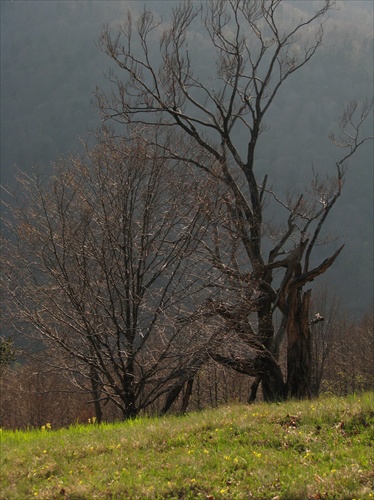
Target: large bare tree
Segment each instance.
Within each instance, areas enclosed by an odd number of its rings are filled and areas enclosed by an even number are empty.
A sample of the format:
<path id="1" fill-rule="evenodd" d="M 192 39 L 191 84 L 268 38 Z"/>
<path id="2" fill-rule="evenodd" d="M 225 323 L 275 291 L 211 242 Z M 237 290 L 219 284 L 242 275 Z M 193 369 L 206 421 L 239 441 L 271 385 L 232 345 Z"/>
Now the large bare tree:
<path id="1" fill-rule="evenodd" d="M 152 135 L 154 143 L 165 158 L 182 161 L 209 176 L 220 186 L 221 200 L 218 209 L 222 218 L 213 227 L 205 244 L 207 259 L 221 272 L 220 295 L 206 303 L 205 310 L 198 313 L 208 318 L 214 315 L 225 322 L 231 347 L 234 339 L 248 348 L 251 354 L 233 355 L 212 348 L 210 355 L 216 361 L 255 377 L 251 398 L 255 398 L 257 387 L 261 381 L 265 399 L 274 400 L 286 397 L 305 397 L 310 395 L 311 371 L 310 319 L 309 314 L 311 290 L 304 287 L 332 265 L 343 248 L 338 248 L 317 265 L 312 258 L 326 220 L 341 193 L 344 175 L 344 164 L 367 139 L 360 137 L 360 127 L 372 108 L 367 101 L 362 107 L 352 101 L 340 120 L 342 138 L 333 140 L 345 148 L 330 177 L 322 179 L 315 173 L 308 189 L 299 195 L 287 197 L 270 187 L 270 180 L 256 171 L 256 149 L 266 129 L 264 119 L 281 89 L 290 77 L 308 64 L 322 42 L 324 21 L 334 2 L 330 0 L 312 2 L 315 12 L 287 18 L 282 0 L 215 0 L 204 2 L 178 2 L 167 25 L 146 10 L 135 20 L 130 13 L 118 33 L 112 34 L 108 28 L 103 30 L 100 40 L 101 49 L 115 62 L 118 71 L 110 70 L 109 78 L 113 85 L 111 92 L 97 91 L 97 101 L 104 117 L 112 122 L 119 132 L 121 126 L 143 126 L 152 131 L 172 130 L 175 140 L 164 141 L 162 133 Z M 284 214 L 284 222 L 271 232 L 266 217 L 266 207 L 275 203 Z M 279 348 L 285 338 L 287 342 L 287 376 L 286 381 L 279 366 Z M 227 293 L 234 282 L 237 289 L 236 297 Z M 274 320 L 277 314 L 281 317 L 278 328 Z"/>
<path id="2" fill-rule="evenodd" d="M 14 199 L 9 203 L 3 245 L 4 264 L 2 278 L 10 321 L 21 336 L 36 335 L 49 350 L 50 355 L 44 362 L 58 365 L 82 388 L 91 393 L 97 418 L 101 419 L 103 402 L 111 401 L 122 411 L 124 418 L 132 417 L 169 391 L 175 380 L 184 379 L 184 366 L 192 366 L 199 358 L 196 354 L 196 344 L 206 354 L 209 338 L 199 339 L 188 324 L 176 320 L 193 309 L 195 298 L 201 291 L 201 275 L 195 257 L 199 243 L 204 239 L 209 211 L 205 200 L 203 208 L 195 195 L 204 187 L 194 182 L 186 166 L 177 161 L 170 162 L 158 156 L 155 148 L 141 139 L 114 139 L 107 130 L 97 137 L 97 145 L 82 155 L 58 161 L 50 178 L 22 175 Z"/>

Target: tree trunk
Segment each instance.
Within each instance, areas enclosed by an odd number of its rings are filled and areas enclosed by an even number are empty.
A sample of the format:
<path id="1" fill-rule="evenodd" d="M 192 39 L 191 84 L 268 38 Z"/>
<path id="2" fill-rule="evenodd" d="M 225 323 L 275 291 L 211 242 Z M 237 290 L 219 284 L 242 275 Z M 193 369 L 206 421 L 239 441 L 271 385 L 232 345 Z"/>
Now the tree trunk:
<path id="1" fill-rule="evenodd" d="M 184 395 L 182 404 L 181 411 L 182 414 L 186 413 L 191 395 L 192 395 L 192 390 L 193 386 L 194 378 L 190 379 L 189 379 L 186 384 L 186 390 Z"/>
<path id="2" fill-rule="evenodd" d="M 171 388 L 167 395 L 167 397 L 163 407 L 161 411 L 160 410 L 160 415 L 164 415 L 167 413 L 174 402 L 178 397 L 183 388 L 185 382 L 183 381 L 182 381 Z"/>
<path id="3" fill-rule="evenodd" d="M 272 363 L 268 364 L 269 368 L 261 378 L 261 384 L 264 402 L 273 402 L 280 401 L 285 399 L 285 386 L 280 366 Z M 271 354 L 275 354 L 272 351 L 274 336 L 274 327 L 272 315 L 272 304 L 270 300 L 264 303 L 258 312 L 258 320 L 260 341 Z M 255 400 L 258 384 L 254 383 L 252 386 L 251 391 L 250 400 Z"/>
<path id="4" fill-rule="evenodd" d="M 99 425 L 102 421 L 102 416 L 103 418 L 102 410 L 100 402 L 100 383 L 99 379 L 98 374 L 95 368 L 91 365 L 90 371 L 92 391 L 93 396 L 93 400 L 95 412 L 96 421 Z"/>
<path id="5" fill-rule="evenodd" d="M 135 376 L 133 362 L 130 362 L 127 368 L 123 384 L 124 388 L 124 392 L 122 398 L 124 404 L 123 413 L 125 420 L 134 418 L 138 415 L 138 410 L 136 406 L 136 397 L 134 389 L 135 384 L 134 383 Z"/>
<path id="6" fill-rule="evenodd" d="M 304 292 L 299 288 L 295 288 L 295 290 L 290 292 L 289 301 L 289 307 L 287 325 L 287 339 L 288 343 L 287 348 L 287 396 L 294 398 L 311 398 L 311 370 L 312 366 L 311 359 L 311 335 L 309 321 L 309 311 L 311 290 Z"/>
<path id="7" fill-rule="evenodd" d="M 262 376 L 257 376 L 254 381 L 251 385 L 251 389 L 250 394 L 248 399 L 248 403 L 250 404 L 255 401 L 255 400 L 257 396 L 257 391 L 260 383 L 262 379 Z"/>
<path id="8" fill-rule="evenodd" d="M 192 359 L 188 365 L 182 368 L 181 368 L 180 372 L 176 374 L 177 382 L 172 386 L 170 388 L 167 394 L 166 400 L 160 414 L 163 415 L 167 413 L 172 405 L 178 397 L 184 386 L 187 381 L 187 387 L 186 394 L 183 401 L 182 406 L 182 410 L 186 404 L 188 405 L 190 394 L 188 395 L 189 391 L 192 391 L 192 386 L 194 378 L 200 369 L 205 363 L 209 359 L 208 353 L 203 353 L 205 354 L 198 353 L 196 357 Z"/>
<path id="9" fill-rule="evenodd" d="M 280 368 L 273 370 L 262 377 L 262 385 L 263 397 L 265 402 L 273 402 L 284 401 L 286 393 L 282 373 Z"/>

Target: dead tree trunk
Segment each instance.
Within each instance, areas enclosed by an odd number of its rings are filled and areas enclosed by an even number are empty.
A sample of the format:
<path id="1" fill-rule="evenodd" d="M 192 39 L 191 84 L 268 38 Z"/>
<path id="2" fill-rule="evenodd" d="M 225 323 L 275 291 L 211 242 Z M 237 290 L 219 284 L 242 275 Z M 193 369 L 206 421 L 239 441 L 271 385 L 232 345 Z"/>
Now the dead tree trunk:
<path id="1" fill-rule="evenodd" d="M 249 399 L 253 401 L 255 399 L 258 386 L 261 381 L 262 392 L 264 401 L 269 402 L 274 402 L 283 400 L 285 396 L 283 376 L 278 364 L 274 364 L 264 363 L 265 368 L 264 372 L 258 380 L 258 383 L 255 381 L 251 388 L 251 394 Z M 274 336 L 274 326 L 272 316 L 272 305 L 271 300 L 267 300 L 260 309 L 258 313 L 259 336 L 261 344 L 266 348 L 271 355 L 273 355 L 272 348 Z"/>
<path id="2" fill-rule="evenodd" d="M 287 353 L 287 376 L 286 389 L 288 397 L 297 398 L 311 398 L 311 334 L 309 322 L 309 311 L 311 291 L 310 289 L 304 292 L 300 289 L 297 289 L 290 294 L 289 310 L 287 324 L 287 340 L 288 344 Z"/>

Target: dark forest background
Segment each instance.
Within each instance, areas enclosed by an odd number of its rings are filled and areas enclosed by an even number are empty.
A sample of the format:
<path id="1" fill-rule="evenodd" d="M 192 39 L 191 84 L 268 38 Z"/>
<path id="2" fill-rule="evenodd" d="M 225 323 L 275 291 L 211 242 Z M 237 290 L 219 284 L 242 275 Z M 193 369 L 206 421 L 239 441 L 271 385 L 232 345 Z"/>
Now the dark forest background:
<path id="1" fill-rule="evenodd" d="M 116 30 L 129 8 L 136 12 L 143 9 L 143 1 L 56 1 L 1 1 L 1 183 L 14 189 L 16 174 L 19 169 L 27 171 L 36 165 L 47 173 L 56 157 L 80 150 L 80 139 L 87 140 L 91 131 L 100 125 L 100 118 L 92 96 L 96 86 L 110 88 L 104 74 L 111 62 L 97 49 L 97 40 L 104 23 Z M 259 155 L 259 164 L 265 173 L 269 172 L 272 184 L 285 191 L 304 187 L 310 181 L 313 166 L 320 171 L 333 171 L 335 161 L 340 154 L 327 138 L 345 104 L 352 99 L 362 99 L 373 96 L 373 5 L 371 1 L 338 1 L 339 9 L 332 11 L 326 24 L 324 43 L 317 56 L 283 88 L 267 119 L 269 127 Z M 345 243 L 345 249 L 336 263 L 323 278 L 331 291 L 339 296 L 342 306 L 352 317 L 360 318 L 373 304 L 373 145 L 368 143 L 351 161 L 343 194 L 327 227 L 332 249 Z M 300 9 L 312 9 L 315 2 L 290 1 L 284 4 L 284 16 L 297 16 Z M 148 1 L 146 6 L 166 18 L 175 1 Z M 207 65 L 203 39 L 201 49 L 195 56 L 200 59 L 202 73 Z M 373 129 L 372 117 L 367 127 Z"/>

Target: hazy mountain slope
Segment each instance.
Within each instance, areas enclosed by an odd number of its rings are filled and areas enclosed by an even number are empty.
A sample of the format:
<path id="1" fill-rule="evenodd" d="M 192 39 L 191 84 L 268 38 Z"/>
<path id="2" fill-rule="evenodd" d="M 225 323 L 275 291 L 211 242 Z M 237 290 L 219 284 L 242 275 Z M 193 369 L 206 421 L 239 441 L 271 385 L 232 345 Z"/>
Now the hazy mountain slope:
<path id="1" fill-rule="evenodd" d="M 115 1 L 1 1 L 1 162 L 2 184 L 13 183 L 16 166 L 27 171 L 35 163 L 47 168 L 53 159 L 79 147 L 79 137 L 87 137 L 89 127 L 99 126 L 100 121 L 95 109 L 91 106 L 92 93 L 96 86 L 108 85 L 102 75 L 111 62 L 97 49 L 95 44 L 103 24 L 107 23 L 115 29 L 128 8 L 140 11 L 143 2 Z M 332 171 L 338 155 L 326 137 L 347 100 L 373 95 L 373 7 L 371 1 L 340 1 L 341 9 L 330 13 L 330 19 L 325 25 L 325 42 L 316 57 L 282 89 L 266 121 L 271 128 L 263 137 L 258 157 L 258 170 L 269 175 L 271 183 L 286 191 L 288 187 L 302 189 L 310 178 L 312 165 L 323 171 Z M 336 265 L 326 276 L 326 280 L 338 290 L 345 304 L 354 314 L 359 314 L 372 304 L 373 294 L 372 267 L 373 245 L 373 147 L 369 144 L 350 164 L 344 193 L 327 228 L 340 238 L 332 245 L 346 243 L 346 248 Z M 284 17 L 299 16 L 302 9 L 314 9 L 314 1 L 284 3 Z M 175 1 L 156 2 L 150 1 L 147 8 L 156 9 L 165 19 Z M 208 54 L 203 50 L 193 53 L 197 65 L 203 73 Z"/>

